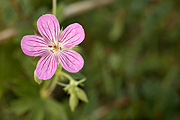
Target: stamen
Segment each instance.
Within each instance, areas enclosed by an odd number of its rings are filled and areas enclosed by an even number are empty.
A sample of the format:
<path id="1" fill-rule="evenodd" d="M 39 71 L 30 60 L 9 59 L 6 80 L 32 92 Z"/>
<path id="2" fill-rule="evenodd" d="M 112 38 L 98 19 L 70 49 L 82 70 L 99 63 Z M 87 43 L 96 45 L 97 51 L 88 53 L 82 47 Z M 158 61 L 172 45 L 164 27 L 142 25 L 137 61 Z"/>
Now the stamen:
<path id="1" fill-rule="evenodd" d="M 49 45 L 47 46 L 51 48 L 53 46 Z"/>
<path id="2" fill-rule="evenodd" d="M 53 53 L 54 53 L 53 50 L 49 50 Z"/>
<path id="3" fill-rule="evenodd" d="M 61 50 L 62 50 L 61 46 L 60 49 Z"/>

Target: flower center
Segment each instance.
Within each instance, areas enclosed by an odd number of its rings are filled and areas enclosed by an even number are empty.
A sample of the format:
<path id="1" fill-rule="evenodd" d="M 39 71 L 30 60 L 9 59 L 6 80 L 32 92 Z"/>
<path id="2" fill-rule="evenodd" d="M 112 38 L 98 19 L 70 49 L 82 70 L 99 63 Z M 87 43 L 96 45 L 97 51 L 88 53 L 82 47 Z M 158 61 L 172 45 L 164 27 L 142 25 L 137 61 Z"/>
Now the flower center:
<path id="1" fill-rule="evenodd" d="M 50 45 L 48 45 L 50 52 L 57 54 L 62 50 L 62 47 L 58 44 L 60 43 L 54 44 L 54 43 Z"/>

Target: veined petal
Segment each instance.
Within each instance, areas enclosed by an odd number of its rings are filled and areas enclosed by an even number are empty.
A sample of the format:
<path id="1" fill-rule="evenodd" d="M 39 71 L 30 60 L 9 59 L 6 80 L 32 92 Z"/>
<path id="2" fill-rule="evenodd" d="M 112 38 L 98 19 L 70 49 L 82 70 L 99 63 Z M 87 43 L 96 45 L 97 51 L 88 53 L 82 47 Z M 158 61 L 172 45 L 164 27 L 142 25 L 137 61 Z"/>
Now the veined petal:
<path id="1" fill-rule="evenodd" d="M 37 24 L 37 26 L 40 33 L 44 38 L 50 42 L 55 42 L 59 40 L 60 32 L 60 27 L 59 23 L 57 19 L 54 15 L 48 14 L 42 16 L 38 19 Z"/>
<path id="2" fill-rule="evenodd" d="M 84 63 L 84 61 L 80 54 L 70 49 L 67 49 L 63 50 L 59 53 L 58 58 L 60 63 L 64 69 L 68 71 L 73 73 L 77 72 L 83 67 Z"/>
<path id="3" fill-rule="evenodd" d="M 48 45 L 47 43 L 42 37 L 34 35 L 27 35 L 23 37 L 21 41 L 21 47 L 23 51 L 26 55 L 33 56 L 39 56 L 43 55 L 48 52 Z"/>
<path id="4" fill-rule="evenodd" d="M 56 55 L 54 54 L 47 54 L 43 56 L 39 61 L 36 68 L 36 74 L 39 79 L 41 79 L 46 80 L 51 78 L 54 74 L 56 70 L 58 62 L 58 59 Z"/>
<path id="5" fill-rule="evenodd" d="M 84 30 L 80 24 L 76 23 L 75 23 L 73 24 L 72 24 L 65 28 L 64 32 L 63 30 L 61 37 L 60 35 L 60 41 L 63 47 L 65 48 L 69 48 L 74 47 L 74 46 L 79 44 L 84 40 L 85 36 Z"/>

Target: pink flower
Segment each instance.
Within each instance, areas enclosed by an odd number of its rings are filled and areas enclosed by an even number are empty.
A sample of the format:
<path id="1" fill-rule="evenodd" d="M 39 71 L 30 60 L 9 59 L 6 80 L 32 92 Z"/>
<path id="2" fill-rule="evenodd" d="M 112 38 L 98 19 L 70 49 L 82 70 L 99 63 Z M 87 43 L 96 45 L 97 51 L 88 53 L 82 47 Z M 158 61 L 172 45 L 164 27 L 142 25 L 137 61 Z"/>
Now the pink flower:
<path id="1" fill-rule="evenodd" d="M 37 26 L 39 31 L 42 36 L 42 37 L 35 35 L 27 35 L 22 38 L 21 43 L 21 47 L 23 51 L 26 55 L 33 56 L 42 56 L 42 57 L 39 61 L 36 68 L 36 74 L 39 79 L 41 79 L 46 80 L 51 78 L 54 74 L 56 70 L 58 62 L 59 61 L 63 68 L 68 71 L 73 73 L 77 72 L 83 67 L 84 63 L 84 61 L 80 54 L 72 50 L 71 48 L 79 44 L 84 40 L 85 36 L 84 31 L 81 25 L 77 23 L 72 24 L 65 28 L 61 35 L 60 34 L 60 27 L 59 23 L 57 19 L 54 15 L 48 14 L 47 14 L 40 17 L 37 22 Z"/>

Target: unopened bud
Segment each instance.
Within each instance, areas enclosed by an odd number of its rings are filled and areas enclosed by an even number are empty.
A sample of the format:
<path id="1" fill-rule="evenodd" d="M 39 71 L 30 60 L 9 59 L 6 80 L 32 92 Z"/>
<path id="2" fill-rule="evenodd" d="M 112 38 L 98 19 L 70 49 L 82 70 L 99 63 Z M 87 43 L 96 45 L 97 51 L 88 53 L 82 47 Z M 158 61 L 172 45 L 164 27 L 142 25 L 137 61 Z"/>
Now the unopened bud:
<path id="1" fill-rule="evenodd" d="M 42 79 L 39 79 L 36 75 L 36 71 L 34 71 L 34 78 L 35 82 L 36 82 L 40 85 L 42 83 Z"/>
<path id="2" fill-rule="evenodd" d="M 77 87 L 76 89 L 77 97 L 81 100 L 87 103 L 88 101 L 87 95 L 86 94 L 82 89 Z"/>
<path id="3" fill-rule="evenodd" d="M 71 94 L 70 96 L 69 103 L 71 110 L 72 111 L 74 111 L 78 104 L 78 99 L 76 95 L 75 94 Z"/>

